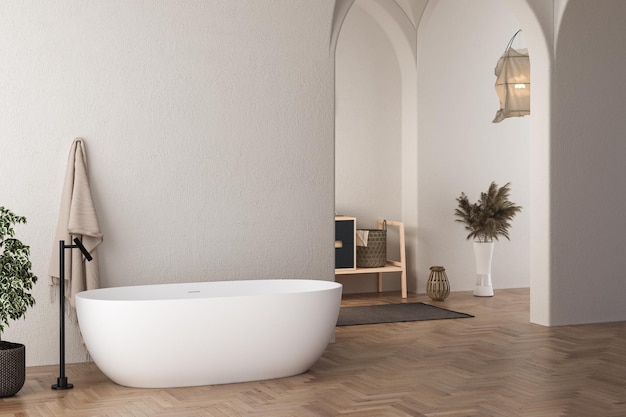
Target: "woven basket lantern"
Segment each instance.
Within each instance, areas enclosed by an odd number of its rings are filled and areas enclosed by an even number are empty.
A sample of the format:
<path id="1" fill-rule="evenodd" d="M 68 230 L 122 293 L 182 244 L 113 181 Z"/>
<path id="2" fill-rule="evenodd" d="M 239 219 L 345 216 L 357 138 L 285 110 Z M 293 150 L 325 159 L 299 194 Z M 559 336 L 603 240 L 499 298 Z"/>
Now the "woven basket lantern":
<path id="1" fill-rule="evenodd" d="M 450 291 L 450 286 L 445 270 L 444 266 L 431 266 L 429 278 L 427 282 L 427 288 L 426 288 L 428 296 L 433 300 L 438 301 L 443 301 L 449 295 Z"/>

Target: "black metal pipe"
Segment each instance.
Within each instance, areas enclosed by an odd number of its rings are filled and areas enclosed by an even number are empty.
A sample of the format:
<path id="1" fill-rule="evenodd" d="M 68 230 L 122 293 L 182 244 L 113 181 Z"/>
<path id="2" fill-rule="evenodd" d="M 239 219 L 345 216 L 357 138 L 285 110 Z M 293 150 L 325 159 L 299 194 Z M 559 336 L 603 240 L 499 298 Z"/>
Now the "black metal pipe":
<path id="1" fill-rule="evenodd" d="M 89 252 L 87 250 L 83 245 L 79 238 L 74 238 L 73 242 L 74 241 L 76 245 L 77 246 L 68 246 L 71 247 L 76 247 L 80 249 L 80 250 L 87 260 L 87 261 L 91 261 L 93 259 Z"/>
<path id="2" fill-rule="evenodd" d="M 60 302 L 59 317 L 60 342 L 59 346 L 60 362 L 60 373 L 57 379 L 57 384 L 52 385 L 51 389 L 58 390 L 73 389 L 73 385 L 68 383 L 67 378 L 65 375 L 65 276 L 65 254 L 64 252 L 67 247 L 62 239 L 59 243 L 59 266 L 60 264 L 59 285 Z"/>
<path id="3" fill-rule="evenodd" d="M 65 275 L 65 249 L 79 248 L 82 253 L 88 261 L 92 261 L 93 258 L 83 245 L 79 238 L 74 238 L 75 245 L 66 245 L 64 240 L 59 241 L 59 266 L 60 264 L 59 279 L 60 295 L 59 320 L 60 340 L 59 347 L 60 361 L 59 359 L 60 369 L 59 376 L 57 379 L 57 384 L 52 385 L 51 389 L 58 390 L 73 389 L 73 385 L 68 383 L 67 378 L 65 375 Z"/>

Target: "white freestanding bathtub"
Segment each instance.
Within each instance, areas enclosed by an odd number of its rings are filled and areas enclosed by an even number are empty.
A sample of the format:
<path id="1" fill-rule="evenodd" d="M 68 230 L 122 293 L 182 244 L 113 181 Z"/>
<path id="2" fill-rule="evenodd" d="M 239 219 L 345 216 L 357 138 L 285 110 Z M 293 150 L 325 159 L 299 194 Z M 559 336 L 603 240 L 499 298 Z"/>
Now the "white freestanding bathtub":
<path id="1" fill-rule="evenodd" d="M 104 374 L 120 385 L 145 388 L 179 387 L 230 383 L 286 377 L 305 372 L 319 359 L 334 334 L 341 298 L 341 284 L 327 281 L 278 279 L 270 280 L 227 281 L 118 287 L 85 291 L 76 295 L 76 305 L 79 324 L 86 346 L 94 361 Z"/>

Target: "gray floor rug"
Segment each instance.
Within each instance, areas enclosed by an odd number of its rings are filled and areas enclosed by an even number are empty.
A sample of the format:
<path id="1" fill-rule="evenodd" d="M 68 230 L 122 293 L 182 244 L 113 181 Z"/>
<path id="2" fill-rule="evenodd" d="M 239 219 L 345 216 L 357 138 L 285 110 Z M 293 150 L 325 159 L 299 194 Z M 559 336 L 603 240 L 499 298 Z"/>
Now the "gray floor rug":
<path id="1" fill-rule="evenodd" d="M 346 307 L 340 308 L 339 316 L 337 326 L 343 326 L 386 323 L 431 320 L 436 320 L 475 317 L 468 314 L 452 311 L 418 302 L 416 303 L 407 303 L 366 306 Z"/>

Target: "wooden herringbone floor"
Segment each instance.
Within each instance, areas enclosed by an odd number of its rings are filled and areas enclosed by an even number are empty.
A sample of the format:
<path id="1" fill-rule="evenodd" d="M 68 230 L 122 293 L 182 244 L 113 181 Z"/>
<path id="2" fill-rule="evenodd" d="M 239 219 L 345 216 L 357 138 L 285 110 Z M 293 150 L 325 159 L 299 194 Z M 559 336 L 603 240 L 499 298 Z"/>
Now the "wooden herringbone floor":
<path id="1" fill-rule="evenodd" d="M 177 416 L 319 417 L 324 416 L 445 416 L 449 417 L 488 416 L 537 416 L 626 417 L 626 322 L 552 328 L 529 324 L 529 291 L 525 289 L 499 290 L 494 298 L 475 298 L 469 293 L 454 293 L 444 302 L 431 303 L 471 314 L 476 318 L 347 327 L 337 328 L 336 340 L 312 369 L 303 375 L 276 380 L 228 385 L 170 389 L 135 389 L 118 386 L 103 376 L 93 364 L 68 364 L 67 375 L 76 388 L 66 391 L 52 391 L 49 386 L 57 381 L 58 366 L 28 367 L 26 384 L 16 397 L 0 399 L 0 416 L 40 417 L 45 416 L 108 416 L 112 417 Z M 398 294 L 391 295 L 345 296 L 344 306 L 403 301 Z M 411 295 L 407 302 L 430 301 L 426 296 Z"/>

